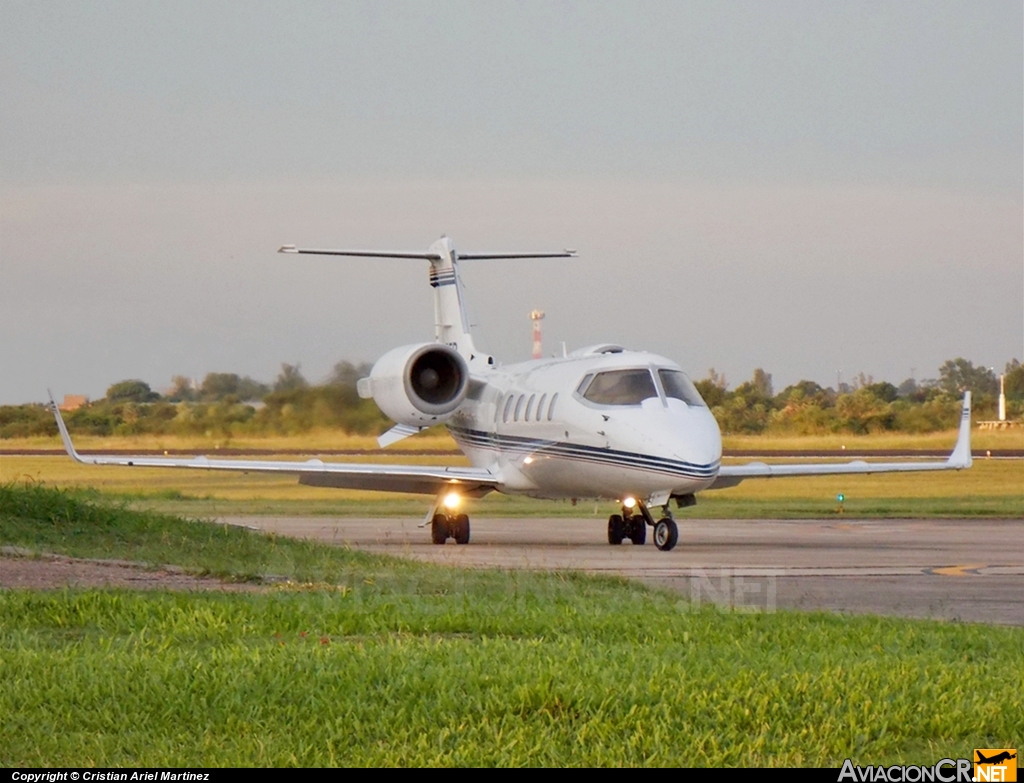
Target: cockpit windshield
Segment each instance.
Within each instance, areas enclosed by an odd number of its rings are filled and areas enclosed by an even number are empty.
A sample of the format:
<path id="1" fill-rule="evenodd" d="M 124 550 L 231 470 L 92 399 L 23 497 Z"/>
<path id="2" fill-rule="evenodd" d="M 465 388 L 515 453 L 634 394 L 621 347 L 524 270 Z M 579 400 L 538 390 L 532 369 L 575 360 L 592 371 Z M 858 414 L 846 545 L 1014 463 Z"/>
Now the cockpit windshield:
<path id="1" fill-rule="evenodd" d="M 661 383 L 667 398 L 676 398 L 692 406 L 707 407 L 696 388 L 687 376 L 681 371 L 666 369 L 659 369 L 658 372 Z"/>
<path id="2" fill-rule="evenodd" d="M 601 372 L 595 375 L 582 394 L 583 398 L 590 402 L 605 405 L 638 405 L 644 400 L 658 396 L 650 371 L 646 369 L 632 369 Z"/>

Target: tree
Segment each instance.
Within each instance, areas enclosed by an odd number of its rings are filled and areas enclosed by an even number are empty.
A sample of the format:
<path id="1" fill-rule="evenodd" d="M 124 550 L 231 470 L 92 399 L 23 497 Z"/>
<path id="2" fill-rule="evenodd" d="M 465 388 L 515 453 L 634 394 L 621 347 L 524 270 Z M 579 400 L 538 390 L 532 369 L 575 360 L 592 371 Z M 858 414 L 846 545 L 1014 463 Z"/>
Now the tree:
<path id="1" fill-rule="evenodd" d="M 151 402 L 159 399 L 161 395 L 152 391 L 149 385 L 141 380 L 134 379 L 121 381 L 110 386 L 106 393 L 107 400 L 111 402 Z"/>
<path id="2" fill-rule="evenodd" d="M 802 380 L 797 383 L 787 387 L 778 395 L 776 402 L 784 406 L 790 399 L 807 400 L 811 400 L 826 399 L 825 390 L 817 382 L 806 380 Z"/>
<path id="3" fill-rule="evenodd" d="M 256 400 L 260 400 L 270 392 L 270 387 L 266 384 L 255 380 L 248 376 L 244 376 L 239 381 L 236 393 L 239 400 L 243 401 Z"/>
<path id="4" fill-rule="evenodd" d="M 919 390 L 918 384 L 914 378 L 906 378 L 897 388 L 897 393 L 900 398 L 909 398 L 914 396 Z"/>
<path id="5" fill-rule="evenodd" d="M 770 398 L 774 396 L 772 382 L 772 376 L 761 368 L 755 369 L 751 384 L 762 397 Z"/>
<path id="6" fill-rule="evenodd" d="M 204 378 L 200 388 L 203 399 L 211 401 L 222 399 L 230 395 L 237 395 L 240 379 L 238 375 L 233 373 L 208 373 Z"/>
<path id="7" fill-rule="evenodd" d="M 888 382 L 871 383 L 863 386 L 863 389 L 878 399 L 887 402 L 893 402 L 899 395 L 899 391 L 896 386 Z"/>
<path id="8" fill-rule="evenodd" d="M 973 363 L 960 357 L 953 360 L 947 360 L 939 369 L 939 386 L 946 393 L 952 396 L 960 396 L 965 390 L 970 390 L 976 393 L 998 394 L 998 381 L 993 371 L 984 367 L 974 367 Z"/>
<path id="9" fill-rule="evenodd" d="M 308 388 L 309 384 L 300 372 L 300 364 L 292 365 L 284 363 L 281 366 L 282 369 L 275 382 L 274 387 L 274 392 L 285 392 Z"/>
<path id="10" fill-rule="evenodd" d="M 341 361 L 334 365 L 332 372 L 327 382 L 330 385 L 334 385 L 355 388 L 357 381 L 362 378 L 368 376 L 372 368 L 370 364 L 365 362 L 355 365 L 347 361 Z"/>
<path id="11" fill-rule="evenodd" d="M 1018 360 L 1014 359 L 1006 364 L 1005 369 L 1005 373 L 1004 386 L 1007 397 L 1013 399 L 1024 399 L 1024 366 Z"/>
<path id="12" fill-rule="evenodd" d="M 713 385 L 723 391 L 727 390 L 728 384 L 725 374 L 720 374 L 716 372 L 715 368 L 711 367 L 708 371 L 708 376 L 707 380 Z"/>
<path id="13" fill-rule="evenodd" d="M 270 391 L 268 386 L 255 380 L 248 376 L 242 377 L 233 373 L 210 373 L 204 378 L 201 389 L 202 398 L 207 401 L 217 401 L 222 400 L 230 396 L 242 401 L 260 399 Z"/>
<path id="14" fill-rule="evenodd" d="M 717 373 L 713 367 L 708 372 L 708 377 L 698 381 L 694 384 L 702 398 L 709 407 L 714 408 L 722 405 L 726 398 L 726 394 L 727 382 L 725 376 Z"/>
<path id="15" fill-rule="evenodd" d="M 196 391 L 193 386 L 193 380 L 185 376 L 177 375 L 172 377 L 172 387 L 167 396 L 168 400 L 173 402 L 192 401 L 196 398 Z"/>

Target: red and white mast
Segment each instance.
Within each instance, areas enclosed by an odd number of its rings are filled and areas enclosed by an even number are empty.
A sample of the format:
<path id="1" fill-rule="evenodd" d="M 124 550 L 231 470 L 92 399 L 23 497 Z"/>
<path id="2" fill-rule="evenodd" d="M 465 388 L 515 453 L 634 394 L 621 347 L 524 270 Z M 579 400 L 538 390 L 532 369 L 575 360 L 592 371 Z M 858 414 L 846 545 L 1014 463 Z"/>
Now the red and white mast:
<path id="1" fill-rule="evenodd" d="M 532 359 L 538 359 L 542 358 L 542 334 L 541 321 L 545 315 L 543 311 L 536 309 L 530 312 L 530 317 L 533 323 L 533 340 Z"/>

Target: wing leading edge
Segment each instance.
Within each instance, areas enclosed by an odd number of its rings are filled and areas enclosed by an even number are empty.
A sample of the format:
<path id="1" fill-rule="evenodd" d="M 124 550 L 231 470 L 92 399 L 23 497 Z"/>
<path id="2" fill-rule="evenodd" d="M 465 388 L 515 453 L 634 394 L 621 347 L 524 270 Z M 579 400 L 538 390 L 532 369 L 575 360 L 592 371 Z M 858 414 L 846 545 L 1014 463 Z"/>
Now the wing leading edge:
<path id="1" fill-rule="evenodd" d="M 143 455 L 80 455 L 75 448 L 59 410 L 51 395 L 50 402 L 65 449 L 70 457 L 83 464 L 257 472 L 298 475 L 300 485 L 427 494 L 437 494 L 447 488 L 458 489 L 459 493 L 468 496 L 481 496 L 497 488 L 497 478 L 486 469 L 466 467 L 332 463 L 313 458 L 304 462 L 288 461 L 211 459 L 204 456 L 175 458 Z"/>
<path id="2" fill-rule="evenodd" d="M 867 474 L 887 472 L 905 472 L 966 469 L 972 466 L 971 444 L 971 392 L 967 391 L 964 396 L 957 441 L 951 455 L 944 461 L 910 462 L 886 462 L 870 463 L 860 460 L 844 463 L 778 464 L 770 465 L 760 462 L 720 467 L 718 477 L 710 489 L 730 488 L 749 478 L 766 478 L 790 476 L 853 474 Z"/>

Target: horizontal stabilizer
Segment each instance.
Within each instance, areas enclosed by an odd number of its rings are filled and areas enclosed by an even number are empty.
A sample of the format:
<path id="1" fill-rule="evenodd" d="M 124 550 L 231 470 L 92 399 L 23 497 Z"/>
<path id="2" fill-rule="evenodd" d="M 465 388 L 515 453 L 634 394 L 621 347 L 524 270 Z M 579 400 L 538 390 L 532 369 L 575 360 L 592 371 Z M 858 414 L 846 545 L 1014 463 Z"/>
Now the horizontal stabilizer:
<path id="1" fill-rule="evenodd" d="M 442 257 L 439 253 L 406 251 L 381 251 L 299 248 L 294 245 L 284 245 L 279 248 L 278 253 L 380 258 L 415 259 L 434 261 L 442 261 Z M 576 257 L 576 251 L 567 249 L 562 251 L 538 253 L 460 253 L 456 255 L 459 260 L 535 259 Z"/>
<path id="2" fill-rule="evenodd" d="M 535 253 L 458 253 L 458 259 L 480 260 L 523 259 L 555 258 L 576 257 L 576 251 L 567 249 L 559 252 Z"/>
<path id="3" fill-rule="evenodd" d="M 298 248 L 294 245 L 285 245 L 279 248 L 278 253 L 297 254 L 328 255 L 336 256 L 415 259 L 434 261 L 441 261 L 441 256 L 435 253 L 423 252 L 382 251 L 346 250 L 322 249 L 314 249 Z"/>

